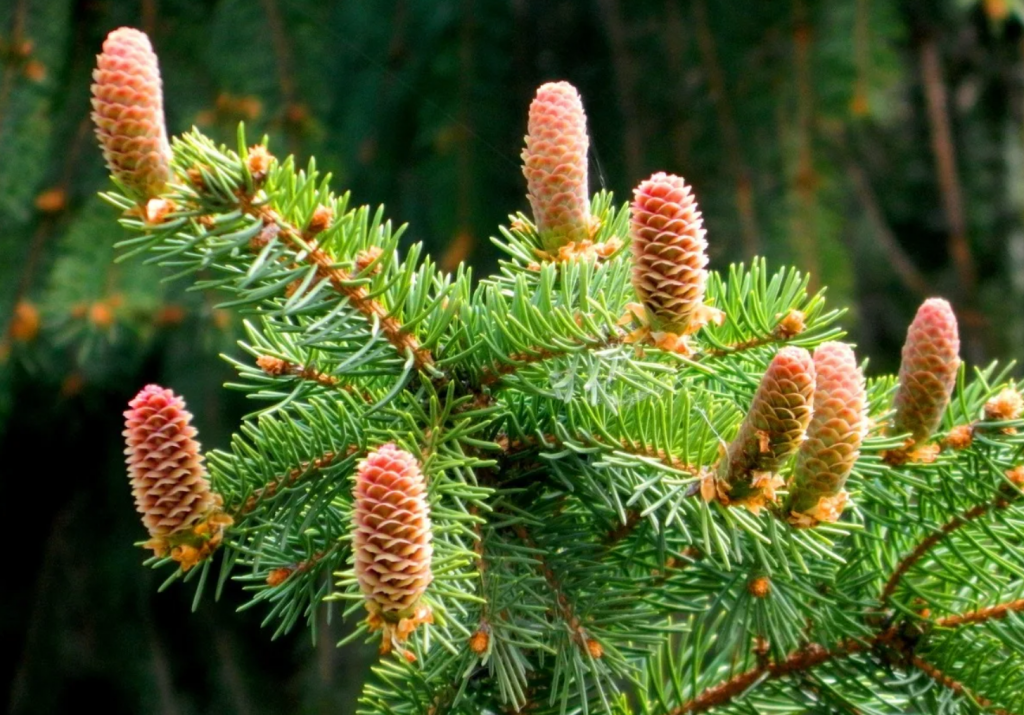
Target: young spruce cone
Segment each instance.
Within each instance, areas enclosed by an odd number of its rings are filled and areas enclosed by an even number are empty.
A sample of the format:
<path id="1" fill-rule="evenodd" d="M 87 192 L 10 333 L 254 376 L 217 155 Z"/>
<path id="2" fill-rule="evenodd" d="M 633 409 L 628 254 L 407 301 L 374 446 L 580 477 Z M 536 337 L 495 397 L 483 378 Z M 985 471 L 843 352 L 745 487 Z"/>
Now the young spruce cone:
<path id="1" fill-rule="evenodd" d="M 676 338 L 696 331 L 710 319 L 721 320 L 720 312 L 704 306 L 706 280 L 707 248 L 701 213 L 690 188 L 681 177 L 660 172 L 643 181 L 634 191 L 634 200 L 631 206 L 631 247 L 634 263 L 632 280 L 645 312 L 646 322 L 658 344 L 665 342 L 661 335 L 671 335 L 674 343 Z"/>
<path id="2" fill-rule="evenodd" d="M 97 67 L 93 72 L 92 95 L 92 119 L 109 171 L 140 200 L 150 199 L 161 193 L 171 176 L 170 161 L 171 154 L 166 133 L 162 99 L 162 84 L 156 56 L 146 35 L 132 28 L 123 27 L 110 32 L 103 44 L 103 51 L 97 58 Z"/>
<path id="3" fill-rule="evenodd" d="M 424 479 L 415 456 L 390 444 L 386 444 L 362 460 L 357 471 L 355 488 L 353 549 L 355 574 L 366 600 L 371 630 L 385 629 L 382 652 L 388 652 L 393 644 L 401 644 L 420 623 L 430 621 L 429 609 L 419 602 L 432 579 L 431 562 L 432 553 L 430 520 Z"/>
<path id="4" fill-rule="evenodd" d="M 902 360 L 899 373 L 899 386 L 895 399 L 894 429 L 898 433 L 910 433 L 916 447 L 923 445 L 937 428 L 954 389 L 959 365 L 959 339 L 956 319 L 948 302 L 938 298 L 930 298 L 922 304 L 908 330 L 906 341 L 902 350 Z"/>
<path id="5" fill-rule="evenodd" d="M 812 416 L 805 441 L 800 445 L 791 483 L 788 509 L 791 523 L 798 526 L 813 526 L 820 522 L 834 522 L 838 520 L 846 501 L 845 483 L 858 457 L 866 426 L 866 394 L 864 377 L 857 364 L 852 348 L 840 342 L 826 342 L 814 351 L 815 385 Z"/>
<path id="6" fill-rule="evenodd" d="M 529 110 L 528 130 L 522 155 L 524 176 L 527 180 L 528 194 L 538 232 L 545 250 L 552 253 L 572 242 L 581 242 L 589 238 L 590 224 L 587 157 L 589 142 L 586 127 L 586 118 L 578 91 L 569 82 L 544 83 L 538 90 Z"/>
<path id="7" fill-rule="evenodd" d="M 211 491 L 202 462 L 199 443 L 195 440 L 196 430 L 190 423 L 192 418 L 182 399 L 169 390 L 156 385 L 148 385 L 129 403 L 130 409 L 124 412 L 127 464 L 136 506 L 151 537 L 145 545 L 161 557 L 169 553 L 186 570 L 213 551 L 220 542 L 223 528 L 232 521 L 219 511 L 220 497 Z"/>
<path id="8" fill-rule="evenodd" d="M 717 498 L 725 504 L 739 504 L 755 512 L 775 499 L 775 490 L 783 483 L 777 473 L 786 460 L 799 448 L 811 418 L 815 378 L 815 368 L 811 356 L 805 349 L 791 346 L 782 348 L 768 366 L 737 436 L 730 444 L 717 469 L 717 478 L 705 480 L 704 499 Z"/>

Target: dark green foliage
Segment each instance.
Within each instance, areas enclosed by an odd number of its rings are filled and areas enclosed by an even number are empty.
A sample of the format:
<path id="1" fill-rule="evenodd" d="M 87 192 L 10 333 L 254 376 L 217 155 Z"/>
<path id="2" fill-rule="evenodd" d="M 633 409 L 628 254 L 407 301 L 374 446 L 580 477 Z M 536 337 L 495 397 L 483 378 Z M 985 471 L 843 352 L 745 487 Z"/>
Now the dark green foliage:
<path id="1" fill-rule="evenodd" d="M 1024 349 L 1020 232 L 1022 169 L 1019 17 L 992 17 L 994 3 L 852 0 L 837 2 L 494 3 L 414 1 L 374 3 L 9 0 L 0 7 L 0 427 L 9 466 L 27 452 L 48 458 L 32 472 L 1 468 L 13 504 L 28 504 L 36 521 L 13 563 L 15 594 L 4 594 L 0 639 L 11 646 L 12 712 L 45 712 L 67 706 L 97 682 L 117 682 L 112 711 L 349 711 L 337 703 L 338 680 L 356 680 L 362 651 L 330 649 L 364 614 L 358 600 L 312 608 L 339 586 L 328 574 L 346 568 L 348 480 L 359 450 L 396 436 L 408 449 L 431 447 L 432 501 L 442 521 L 434 650 L 416 666 L 382 660 L 362 707 L 412 712 L 457 700 L 466 713 L 500 711 L 500 702 L 584 702 L 621 712 L 662 709 L 755 662 L 743 634 L 767 634 L 778 659 L 797 646 L 801 620 L 813 614 L 824 642 L 862 629 L 887 576 L 922 535 L 992 497 L 1020 456 L 1019 437 L 983 432 L 963 460 L 891 473 L 880 458 L 898 439 L 870 438 L 852 481 L 854 527 L 792 533 L 783 523 L 683 499 L 695 477 L 679 465 L 708 464 L 737 423 L 775 346 L 753 349 L 734 359 L 688 362 L 614 345 L 629 279 L 623 260 L 532 272 L 528 233 L 494 226 L 526 203 L 518 162 L 529 98 L 540 81 L 566 78 L 579 86 L 590 116 L 595 187 L 595 213 L 605 216 L 602 236 L 624 235 L 620 202 L 655 168 L 678 172 L 694 185 L 706 218 L 714 268 L 708 294 L 731 320 L 701 333 L 701 347 L 717 350 L 772 333 L 779 314 L 791 306 L 807 312 L 810 329 L 791 342 L 809 347 L 838 333 L 838 305 L 852 308 L 840 321 L 875 373 L 893 368 L 906 324 L 924 293 L 949 296 L 966 326 L 964 357 L 977 364 Z M 404 262 L 386 260 L 372 285 L 435 354 L 434 370 L 423 373 L 307 270 L 281 266 L 262 284 L 240 282 L 248 257 L 199 272 L 199 290 L 138 258 L 115 264 L 113 244 L 128 237 L 94 193 L 109 188 L 87 122 L 89 73 L 105 32 L 124 23 L 147 29 L 162 60 L 171 133 L 197 125 L 213 139 L 233 144 L 238 120 L 304 167 L 313 155 L 351 195 L 343 206 L 388 203 L 388 213 L 361 208 L 330 241 L 340 257 L 379 241 L 400 248 Z M 185 394 L 198 419 L 215 477 L 235 509 L 273 479 L 298 474 L 234 532 L 228 568 L 190 575 L 231 606 L 252 605 L 248 620 L 235 621 L 226 608 L 185 613 L 193 593 L 178 586 L 156 598 L 153 583 L 138 584 L 135 524 L 116 445 L 117 414 L 139 385 L 160 379 Z M 1020 597 L 1019 516 L 995 509 L 954 533 L 911 571 L 890 605 L 910 620 L 924 598 L 938 615 Z M 970 703 L 920 672 L 857 655 L 791 680 L 770 680 L 735 710 L 904 712 L 972 712 Z M 967 238 L 980 282 L 966 286 L 946 247 L 955 223 L 937 166 L 920 56 L 929 41 L 940 53 Z M 538 678 L 539 655 L 565 635 L 546 613 L 557 606 L 537 559 L 565 546 L 555 560 L 606 649 L 600 662 L 545 656 L 552 671 Z M 932 635 L 920 656 L 945 673 L 969 663 L 1019 663 L 1020 618 Z M 942 430 L 978 418 L 981 403 L 1008 377 L 969 369 Z M 1009 670 L 979 668 L 962 682 L 1015 713 L 1020 685 Z M 271 378 L 254 364 L 264 354 L 343 379 L 352 393 L 295 377 Z M 480 597 L 510 616 L 493 624 L 495 651 L 480 660 L 464 647 L 480 613 Z M 40 331 L 33 340 L 14 339 L 10 317 L 24 299 L 39 309 Z M 507 485 L 488 482 L 487 474 L 509 468 L 493 444 L 506 436 L 526 457 Z M 871 380 L 872 414 L 882 420 L 894 385 L 885 377 Z M 774 576 L 771 604 L 751 597 L 746 583 L 767 572 Z M 263 642 L 305 623 L 320 636 L 314 652 L 305 637 Z M 268 574 L 316 558 L 310 568 L 269 589 Z M 467 578 L 482 543 L 495 577 Z M 52 187 L 63 191 L 63 206 L 37 209 L 36 198 Z M 218 241 L 243 243 L 245 222 L 229 222 Z M 596 535 L 616 533 L 627 522 L 633 529 L 608 551 Z M 464 390 L 483 386 L 495 396 L 492 405 L 477 405 Z M 308 196 L 285 212 L 301 224 L 313 206 Z M 460 258 L 493 277 L 475 288 Z M 864 555 L 840 565 L 830 554 L 856 548 Z M 821 582 L 842 583 L 845 598 L 820 593 Z M 245 323 L 217 304 L 240 299 Z M 640 681 L 629 704 L 613 690 Z M 279 289 L 297 278 L 304 288 L 285 298 Z M 228 433 L 246 409 L 254 412 L 232 439 Z M 532 547 L 513 531 L 515 521 L 529 528 Z M 289 684 L 293 657 L 307 667 Z M 319 466 L 312 461 L 333 450 L 340 458 Z M 670 613 L 674 627 L 646 625 Z M 640 653 L 661 659 L 639 669 Z"/>

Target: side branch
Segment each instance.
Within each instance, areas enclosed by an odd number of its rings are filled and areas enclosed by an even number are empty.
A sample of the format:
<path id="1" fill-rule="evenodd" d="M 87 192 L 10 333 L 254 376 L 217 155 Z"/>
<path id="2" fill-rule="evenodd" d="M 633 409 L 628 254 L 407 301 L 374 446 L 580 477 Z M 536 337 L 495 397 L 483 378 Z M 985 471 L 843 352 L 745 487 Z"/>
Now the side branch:
<path id="1" fill-rule="evenodd" d="M 989 708 L 993 705 L 992 701 L 969 690 L 961 683 L 943 672 L 918 656 L 913 656 L 911 663 L 934 681 L 958 694 L 968 696 L 982 707 Z M 1006 709 L 996 708 L 991 711 L 994 715 L 1011 715 Z"/>
<path id="2" fill-rule="evenodd" d="M 304 260 L 315 267 L 317 278 L 328 280 L 334 290 L 345 297 L 354 308 L 368 319 L 378 321 L 382 332 L 390 343 L 402 354 L 411 351 L 416 369 L 421 370 L 433 365 L 433 357 L 429 350 L 421 348 L 416 338 L 403 330 L 399 321 L 389 314 L 388 310 L 378 301 L 371 299 L 365 286 L 353 283 L 353 277 L 335 263 L 334 259 L 322 249 L 317 247 L 314 240 L 287 222 L 274 210 L 266 206 L 254 205 L 252 197 L 240 193 L 238 203 L 245 213 L 261 220 L 270 229 L 270 233 L 283 237 L 299 252 L 305 254 Z M 266 230 L 253 240 L 251 247 L 258 250 L 272 238 Z"/>
<path id="3" fill-rule="evenodd" d="M 340 453 L 329 451 L 319 457 L 304 463 L 282 476 L 270 481 L 263 487 L 254 491 L 242 505 L 232 510 L 227 510 L 230 515 L 237 519 L 250 513 L 264 500 L 273 497 L 282 489 L 292 486 L 301 480 L 318 473 L 340 460 L 351 456 L 360 450 L 355 445 L 351 445 L 344 452 Z"/>
<path id="4" fill-rule="evenodd" d="M 595 658 L 601 657 L 603 650 L 599 642 L 589 638 L 584 627 L 580 623 L 559 581 L 550 567 L 539 554 L 533 556 L 537 561 L 538 569 L 545 579 L 555 596 L 559 615 L 569 629 L 573 640 L 580 648 L 584 648 Z M 537 545 L 522 524 L 518 524 L 513 527 L 516 534 L 525 545 L 532 549 L 537 549 Z"/>
<path id="5" fill-rule="evenodd" d="M 289 375 L 304 380 L 314 382 L 324 387 L 337 388 L 356 396 L 368 403 L 373 403 L 374 399 L 372 395 L 366 392 L 361 392 L 354 386 L 350 384 L 342 384 L 339 378 L 320 371 L 311 365 L 302 365 L 269 355 L 261 355 L 257 358 L 256 365 L 266 374 L 273 377 Z"/>
<path id="6" fill-rule="evenodd" d="M 1011 613 L 1024 612 L 1024 599 L 1019 599 L 1015 601 L 980 609 L 962 614 L 958 614 L 941 618 L 935 621 L 936 625 L 947 627 L 956 627 L 984 622 L 990 620 L 1000 620 L 1005 618 Z"/>
<path id="7" fill-rule="evenodd" d="M 958 515 L 921 541 L 916 548 L 899 563 L 887 582 L 879 599 L 884 602 L 890 598 L 907 572 L 923 558 L 927 555 L 930 550 L 948 535 L 974 520 L 986 514 L 994 507 L 1000 507 L 1006 503 L 1006 498 L 1002 497 L 993 502 L 977 505 L 961 515 Z"/>

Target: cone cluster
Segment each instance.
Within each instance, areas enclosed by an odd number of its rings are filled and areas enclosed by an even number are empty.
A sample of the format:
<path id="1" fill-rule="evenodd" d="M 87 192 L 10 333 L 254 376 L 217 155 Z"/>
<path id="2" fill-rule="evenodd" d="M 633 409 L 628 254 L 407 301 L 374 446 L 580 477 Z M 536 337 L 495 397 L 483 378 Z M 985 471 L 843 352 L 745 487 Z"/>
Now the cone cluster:
<path id="1" fill-rule="evenodd" d="M 920 446 L 930 438 L 939 425 L 955 386 L 959 362 L 959 339 L 956 319 L 948 302 L 938 298 L 930 298 L 921 305 L 909 328 L 903 349 L 899 377 L 899 385 L 895 400 L 894 430 L 898 433 L 909 433 L 915 445 Z"/>
<path id="2" fill-rule="evenodd" d="M 660 172 L 642 182 L 634 191 L 634 200 L 631 207 L 631 248 L 633 255 L 633 284 L 643 306 L 651 329 L 683 335 L 692 332 L 691 324 L 703 306 L 706 281 L 707 246 L 701 213 L 691 189 L 681 177 Z"/>
<path id="3" fill-rule="evenodd" d="M 590 237 L 590 207 L 587 158 L 589 143 L 582 101 L 575 87 L 567 82 L 561 81 L 542 84 L 529 108 L 528 130 L 522 155 L 524 175 L 527 181 L 528 195 L 537 229 L 545 249 L 552 254 L 572 242 L 582 242 Z"/>
<path id="4" fill-rule="evenodd" d="M 775 489 L 782 485 L 778 470 L 799 448 L 811 419 L 815 380 L 815 365 L 806 349 L 790 346 L 781 349 L 768 366 L 738 433 L 718 466 L 716 480 L 717 497 L 723 502 L 746 506 L 755 512 L 775 499 Z"/>
<path id="5" fill-rule="evenodd" d="M 92 118 L 99 143 L 110 173 L 140 200 L 147 200 L 161 193 L 171 177 L 170 162 L 171 153 L 166 134 L 162 97 L 162 84 L 156 56 L 146 34 L 133 28 L 122 27 L 109 33 L 97 58 L 97 66 L 93 73 L 92 96 Z"/>
<path id="6" fill-rule="evenodd" d="M 431 564 L 432 551 L 430 523 L 424 478 L 414 456 L 392 444 L 386 444 L 368 455 L 360 464 L 356 473 L 353 543 L 356 575 L 361 589 L 370 603 L 371 612 L 380 613 L 384 618 L 409 616 L 432 579 Z"/>
<path id="7" fill-rule="evenodd" d="M 866 428 L 866 400 L 865 381 L 852 349 L 847 344 L 827 341 L 814 351 L 815 386 L 812 417 L 804 440 L 798 451 L 790 491 L 788 511 L 794 524 L 808 526 L 821 522 L 836 522 L 847 499 L 843 487 L 857 459 Z"/>
<path id="8" fill-rule="evenodd" d="M 129 404 L 130 410 L 124 411 L 127 465 L 136 507 L 149 534 L 156 541 L 152 546 L 160 553 L 159 543 L 165 550 L 175 539 L 169 538 L 181 534 L 190 534 L 218 507 L 219 501 L 211 491 L 202 462 L 199 443 L 195 440 L 196 430 L 191 424 L 192 417 L 181 398 L 168 389 L 155 385 L 147 385 Z"/>

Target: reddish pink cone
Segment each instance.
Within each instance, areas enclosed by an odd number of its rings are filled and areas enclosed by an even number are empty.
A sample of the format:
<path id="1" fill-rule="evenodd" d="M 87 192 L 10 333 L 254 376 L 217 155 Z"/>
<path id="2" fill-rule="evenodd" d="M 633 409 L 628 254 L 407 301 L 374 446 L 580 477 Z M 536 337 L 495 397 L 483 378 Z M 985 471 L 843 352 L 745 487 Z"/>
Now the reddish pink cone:
<path id="1" fill-rule="evenodd" d="M 790 489 L 789 510 L 800 513 L 813 513 L 816 521 L 835 521 L 839 514 L 835 509 L 817 509 L 824 498 L 826 507 L 837 500 L 858 457 L 866 426 L 866 396 L 864 376 L 858 366 L 852 347 L 838 342 L 826 342 L 814 351 L 815 378 L 814 407 L 806 437 L 798 452 Z"/>
<path id="2" fill-rule="evenodd" d="M 954 389 L 960 361 L 958 355 L 960 346 L 956 318 L 948 302 L 938 298 L 930 298 L 922 304 L 908 330 L 906 341 L 903 347 L 898 389 L 895 399 L 894 429 L 898 433 L 910 433 L 915 443 L 919 445 L 927 441 L 939 425 Z"/>
<path id="3" fill-rule="evenodd" d="M 691 332 L 691 322 L 703 306 L 706 280 L 707 248 L 701 213 L 690 188 L 681 177 L 658 172 L 635 188 L 631 212 L 631 248 L 634 260 L 633 284 L 648 316 L 648 322 L 652 329 L 681 335 Z"/>
<path id="4" fill-rule="evenodd" d="M 163 191 L 171 176 L 170 163 L 171 154 L 166 133 L 162 97 L 162 84 L 156 56 L 146 35 L 133 28 L 122 27 L 109 33 L 97 58 L 97 68 L 93 71 L 92 100 L 94 129 L 111 174 L 139 199 L 156 197 Z"/>
<path id="5" fill-rule="evenodd" d="M 755 510 L 774 500 L 774 489 L 782 483 L 776 473 L 799 447 L 811 418 L 815 376 L 814 362 L 806 349 L 790 346 L 781 349 L 767 368 L 741 427 L 718 466 L 717 482 L 729 502 L 737 502 Z"/>
<path id="6" fill-rule="evenodd" d="M 412 615 L 417 603 L 432 580 L 431 563 L 432 552 L 430 519 L 424 479 L 415 456 L 390 444 L 385 444 L 362 461 L 358 467 L 354 492 L 354 530 L 353 545 L 356 576 L 362 591 L 375 610 L 385 617 L 407 617 Z"/>
<path id="7" fill-rule="evenodd" d="M 202 462 L 199 443 L 195 440 L 196 430 L 190 423 L 192 416 L 185 407 L 184 401 L 170 390 L 156 385 L 148 385 L 129 403 L 130 409 L 125 412 L 126 428 L 123 433 L 127 443 L 125 451 L 135 502 L 144 524 L 153 538 L 162 538 L 191 529 L 211 513 L 219 502 L 211 491 Z"/>
<path id="8" fill-rule="evenodd" d="M 587 156 L 589 144 L 585 115 L 579 93 L 569 82 L 544 83 L 538 90 L 530 107 L 526 145 L 522 153 L 524 175 L 527 179 L 528 195 L 539 235 L 546 250 L 553 252 L 573 241 L 581 241 L 589 237 L 590 224 Z"/>

